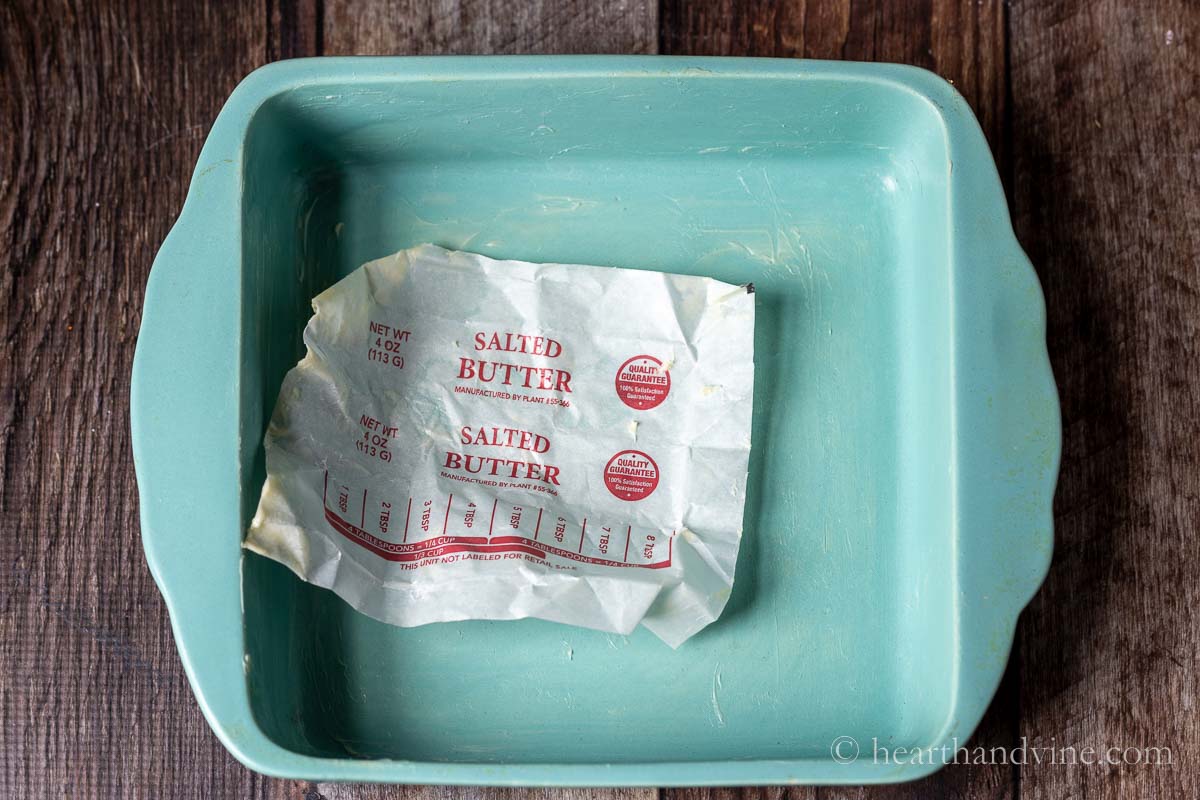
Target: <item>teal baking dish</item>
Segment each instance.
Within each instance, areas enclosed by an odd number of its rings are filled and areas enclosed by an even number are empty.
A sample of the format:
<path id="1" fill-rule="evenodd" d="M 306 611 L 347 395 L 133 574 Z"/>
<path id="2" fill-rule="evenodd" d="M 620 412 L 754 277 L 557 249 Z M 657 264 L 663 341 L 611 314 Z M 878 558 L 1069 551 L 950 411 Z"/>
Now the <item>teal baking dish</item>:
<path id="1" fill-rule="evenodd" d="M 203 712 L 224 746 L 255 771 L 292 778 L 461 784 L 652 785 L 885 782 L 915 778 L 936 769 L 936 760 L 880 758 L 880 752 L 966 742 L 993 694 L 1008 657 L 1016 618 L 1043 578 L 1052 550 L 1051 506 L 1061 442 L 1059 411 L 1045 344 L 1044 302 L 1034 272 L 1014 238 L 994 164 L 970 110 L 950 86 L 930 73 L 902 66 L 794 61 L 633 57 L 313 59 L 272 64 L 248 76 L 228 100 L 203 148 L 181 216 L 158 254 L 150 277 L 133 373 L 132 424 L 145 552 L 168 606 L 181 658 Z M 537 621 L 456 623 L 401 630 L 380 624 L 239 546 L 263 480 L 262 434 L 282 377 L 300 356 L 310 297 L 368 260 L 424 241 L 503 258 L 624 266 L 704 275 L 757 287 L 755 419 L 745 534 L 733 595 L 723 618 L 675 652 L 644 632 L 625 638 Z"/>

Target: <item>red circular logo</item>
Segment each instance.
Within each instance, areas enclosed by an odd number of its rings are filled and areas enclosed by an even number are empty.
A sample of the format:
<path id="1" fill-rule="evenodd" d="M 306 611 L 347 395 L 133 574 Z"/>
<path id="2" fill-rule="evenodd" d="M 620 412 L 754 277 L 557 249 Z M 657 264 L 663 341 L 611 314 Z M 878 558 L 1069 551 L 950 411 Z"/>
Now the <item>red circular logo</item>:
<path id="1" fill-rule="evenodd" d="M 635 501 L 643 499 L 651 494 L 656 489 L 659 482 L 659 470 L 653 459 L 643 452 L 634 450 L 626 450 L 617 453 L 607 463 L 604 474 L 605 485 L 614 496 L 624 501 Z"/>
<path id="2" fill-rule="evenodd" d="M 639 355 L 625 361 L 617 371 L 615 382 L 617 395 L 626 405 L 637 410 L 647 410 L 655 408 L 667 398 L 671 384 L 669 372 L 658 358 L 647 355 Z"/>

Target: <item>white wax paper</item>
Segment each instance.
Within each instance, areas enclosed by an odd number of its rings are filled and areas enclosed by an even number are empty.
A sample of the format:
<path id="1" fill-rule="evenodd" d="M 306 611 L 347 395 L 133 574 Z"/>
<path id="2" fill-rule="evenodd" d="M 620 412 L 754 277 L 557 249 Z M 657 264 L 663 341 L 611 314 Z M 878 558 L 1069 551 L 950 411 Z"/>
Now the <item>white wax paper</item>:
<path id="1" fill-rule="evenodd" d="M 729 597 L 742 530 L 752 407 L 754 296 L 751 289 L 704 278 L 628 269 L 505 261 L 423 245 L 368 263 L 315 298 L 304 336 L 308 354 L 286 377 L 265 438 L 267 477 L 244 547 L 283 563 L 305 580 L 332 590 L 361 612 L 401 627 L 456 620 L 534 617 L 627 635 L 640 623 L 674 648 L 717 618 Z"/>

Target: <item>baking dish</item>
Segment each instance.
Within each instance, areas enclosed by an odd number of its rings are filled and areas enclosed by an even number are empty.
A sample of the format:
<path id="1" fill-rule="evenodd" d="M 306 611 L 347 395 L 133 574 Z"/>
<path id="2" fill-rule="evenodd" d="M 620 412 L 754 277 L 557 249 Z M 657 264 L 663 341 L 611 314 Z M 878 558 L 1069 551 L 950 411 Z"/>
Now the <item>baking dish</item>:
<path id="1" fill-rule="evenodd" d="M 1043 578 L 1052 550 L 1051 505 L 1061 441 L 1057 398 L 1046 352 L 1043 298 L 1034 273 L 1014 238 L 994 165 L 970 109 L 948 84 L 928 72 L 901 66 L 797 61 L 634 57 L 316 58 L 269 65 L 248 76 L 227 101 L 202 150 L 182 214 L 154 260 L 132 376 L 132 422 L 145 552 L 168 606 L 181 658 L 205 716 L 224 745 L 256 771 L 295 778 L 433 783 L 557 785 L 864 783 L 911 779 L 936 769 L 936 761 L 879 759 L 880 748 L 931 748 L 968 739 L 994 692 L 1007 660 L 1017 616 Z M 624 638 L 537 621 L 452 623 L 405 630 L 382 625 L 239 546 L 263 480 L 262 434 L 283 375 L 303 353 L 300 336 L 313 295 L 368 260 L 423 241 L 503 258 L 648 268 L 756 285 L 755 415 L 745 532 L 733 596 L 721 620 L 674 652 L 643 631 Z"/>

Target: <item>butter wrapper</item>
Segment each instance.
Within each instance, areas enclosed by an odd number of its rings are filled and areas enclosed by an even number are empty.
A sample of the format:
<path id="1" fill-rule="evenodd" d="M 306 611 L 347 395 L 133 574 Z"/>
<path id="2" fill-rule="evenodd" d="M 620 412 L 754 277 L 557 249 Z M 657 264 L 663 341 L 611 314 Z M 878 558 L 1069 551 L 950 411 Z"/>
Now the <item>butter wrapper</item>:
<path id="1" fill-rule="evenodd" d="M 244 547 L 284 564 L 306 581 L 331 589 L 357 610 L 393 625 L 411 626 L 458 620 L 538 618 L 626 635 L 641 623 L 673 648 L 718 618 L 729 596 L 742 532 L 752 412 L 754 290 L 706 278 L 618 268 L 505 261 L 423 245 L 366 264 L 315 298 L 304 336 L 308 354 L 286 376 L 265 439 L 267 478 Z"/>

